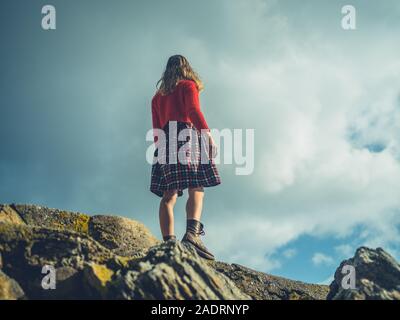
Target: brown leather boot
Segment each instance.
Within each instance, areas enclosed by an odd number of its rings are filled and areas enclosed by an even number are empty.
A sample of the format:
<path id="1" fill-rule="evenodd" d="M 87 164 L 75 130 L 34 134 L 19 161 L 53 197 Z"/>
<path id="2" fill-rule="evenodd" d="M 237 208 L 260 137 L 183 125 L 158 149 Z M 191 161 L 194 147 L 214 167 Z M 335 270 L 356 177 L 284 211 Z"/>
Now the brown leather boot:
<path id="1" fill-rule="evenodd" d="M 192 219 L 188 219 L 187 222 L 187 229 L 185 234 L 183 238 L 182 237 L 182 242 L 192 245 L 198 254 L 200 256 L 206 259 L 211 260 L 215 260 L 215 259 L 214 255 L 210 252 L 208 250 L 203 243 L 200 238 L 200 236 L 205 234 L 204 229 L 203 231 L 204 226 L 203 225 L 200 221 Z"/>

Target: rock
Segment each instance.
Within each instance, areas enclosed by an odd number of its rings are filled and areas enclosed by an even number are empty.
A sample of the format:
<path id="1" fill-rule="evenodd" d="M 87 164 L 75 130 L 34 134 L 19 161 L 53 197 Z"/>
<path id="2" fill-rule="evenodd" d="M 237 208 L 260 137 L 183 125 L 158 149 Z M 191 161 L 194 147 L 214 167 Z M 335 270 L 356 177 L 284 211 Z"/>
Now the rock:
<path id="1" fill-rule="evenodd" d="M 159 242 L 142 223 L 129 219 L 116 216 L 100 216 L 99 215 L 91 217 L 90 221 L 89 230 L 90 236 L 113 252 L 121 256 L 143 256 L 146 250 L 159 243 Z"/>
<path id="2" fill-rule="evenodd" d="M 62 228 L 54 228 L 54 221 L 59 218 L 47 217 L 47 222 L 43 223 L 36 217 L 30 216 L 27 224 L 0 223 L 0 248 L 4 271 L 20 283 L 28 298 L 33 299 L 173 299 L 250 299 L 247 295 L 241 292 L 232 281 L 206 264 L 192 249 L 184 247 L 179 243 L 165 243 L 154 247 L 140 258 L 119 256 L 92 238 L 89 232 L 77 232 L 68 228 L 69 224 L 64 223 Z M 131 244 L 137 238 L 136 247 L 118 247 L 135 252 L 146 249 L 150 242 L 142 241 L 146 231 L 134 222 L 130 224 L 124 219 L 118 223 L 131 226 L 130 233 L 140 230 L 139 235 L 127 237 L 127 244 Z M 42 278 L 47 275 L 41 273 L 44 265 L 54 266 L 56 273 L 56 290 L 44 290 L 42 286 Z M 104 219 L 99 225 L 105 228 L 109 221 L 119 221 L 115 219 Z M 107 231 L 118 233 L 117 227 Z M 112 240 L 119 238 L 115 235 Z"/>
<path id="3" fill-rule="evenodd" d="M 13 204 L 12 207 L 22 218 L 28 225 L 59 230 L 68 230 L 83 233 L 88 233 L 90 216 L 80 213 L 61 210 L 32 205 L 27 205 Z"/>
<path id="4" fill-rule="evenodd" d="M 353 258 L 343 261 L 335 272 L 334 280 L 330 286 L 330 291 L 327 298 L 330 300 L 400 300 L 400 266 L 395 259 L 381 248 L 373 249 L 365 247 L 360 247 L 356 252 Z M 355 270 L 355 285 L 356 289 L 344 289 L 342 285 L 342 279 L 347 274 L 342 274 L 342 270 L 345 265 L 353 266 Z"/>
<path id="5" fill-rule="evenodd" d="M 11 206 L 7 205 L 0 205 L 0 223 L 10 223 L 19 225 L 24 223 L 20 216 L 19 215 Z"/>
<path id="6" fill-rule="evenodd" d="M 16 217 L 21 217 L 21 222 L 16 218 L 0 224 L 0 253 L 2 258 L 4 271 L 19 282 L 29 299 L 147 299 L 155 298 L 166 299 L 250 299 L 247 295 L 241 292 L 232 281 L 206 264 L 194 251 L 179 244 L 160 244 L 144 225 L 129 219 L 111 216 L 96 216 L 92 217 L 79 213 L 68 212 L 61 210 L 29 205 L 13 205 L 9 211 Z M 43 275 L 42 268 L 46 265 L 54 266 L 56 274 L 56 290 L 43 290 L 42 285 Z M 149 251 L 150 245 L 154 247 Z"/>
<path id="7" fill-rule="evenodd" d="M 325 300 L 329 290 L 329 287 L 324 285 L 308 284 L 298 281 L 291 280 L 258 272 L 238 264 L 229 264 L 217 261 L 209 261 L 209 265 L 225 275 L 233 281 L 236 285 L 239 288 L 253 299 L 258 300 Z"/>
<path id="8" fill-rule="evenodd" d="M 0 224 L 0 250 L 3 261 L 3 268 L 6 273 L 18 281 L 29 298 L 39 299 L 44 298 L 59 298 L 58 293 L 62 291 L 66 294 L 65 298 L 81 297 L 84 289 L 80 283 L 81 273 L 78 271 L 83 271 L 87 263 L 109 264 L 111 266 L 119 266 L 119 262 L 113 253 L 86 235 L 66 230 L 60 230 L 56 232 L 52 229 L 47 229 L 22 225 L 3 224 Z M 66 270 L 68 270 L 68 276 L 61 274 L 57 286 L 65 289 L 61 290 L 43 290 L 41 283 L 43 278 L 42 269 L 46 265 L 50 265 L 57 269 L 67 267 L 68 269 L 61 269 L 66 275 Z M 65 285 L 62 283 L 68 279 L 78 286 L 68 293 L 68 281 Z"/>
<path id="9" fill-rule="evenodd" d="M 152 248 L 145 257 L 133 261 L 127 270 L 119 274 L 113 283 L 114 290 L 117 298 L 128 299 L 166 299 L 181 300 L 194 299 L 199 300 L 204 299 L 223 300 L 236 299 L 251 299 L 248 295 L 244 293 L 228 278 L 207 265 L 195 252 L 192 248 L 187 248 L 179 242 L 168 241 Z"/>
<path id="10" fill-rule="evenodd" d="M 109 268 L 105 265 L 98 264 L 94 263 L 90 263 L 90 264 L 86 266 L 84 273 L 86 282 L 95 292 L 99 293 L 101 298 L 107 298 L 108 295 L 111 300 L 113 297 L 109 295 L 108 286 L 115 272 Z"/>
<path id="11" fill-rule="evenodd" d="M 46 296 L 46 299 L 68 299 L 85 298 L 86 294 L 83 292 L 79 293 L 78 290 L 85 290 L 84 286 L 82 286 L 83 276 L 81 271 L 68 266 L 64 266 L 56 268 L 56 290 L 51 290 L 47 291 L 42 295 Z"/>
<path id="12" fill-rule="evenodd" d="M 81 233 L 90 234 L 91 237 L 116 254 L 127 257 L 131 257 L 135 256 L 139 257 L 144 255 L 147 249 L 159 242 L 142 223 L 122 217 L 101 215 L 90 216 L 84 213 L 74 212 L 31 205 L 14 204 L 12 207 L 7 206 L 12 210 L 26 222 L 30 226 L 40 227 L 61 230 L 67 230 Z"/>
<path id="13" fill-rule="evenodd" d="M 24 293 L 23 291 L 17 282 L 9 277 L 0 270 L 0 300 L 14 300 L 23 299 L 24 297 Z"/>
<path id="14" fill-rule="evenodd" d="M 159 242 L 144 225 L 137 221 L 115 216 L 92 216 L 77 212 L 71 212 L 32 205 L 0 205 L 0 299 L 202 299 L 263 299 L 276 300 L 299 299 L 326 299 L 329 290 L 328 299 L 399 299 L 400 266 L 391 256 L 381 249 L 374 250 L 366 248 L 358 249 L 354 258 L 344 261 L 336 272 L 334 281 L 330 287 L 290 280 L 256 271 L 237 264 L 229 264 L 218 261 L 210 261 L 200 258 L 194 250 L 178 241 Z M 357 290 L 343 290 L 340 285 L 342 277 L 340 270 L 346 264 L 355 265 L 357 276 Z M 56 288 L 47 290 L 42 287 L 42 279 L 50 275 L 41 272 L 46 265 L 54 267 L 56 283 Z"/>

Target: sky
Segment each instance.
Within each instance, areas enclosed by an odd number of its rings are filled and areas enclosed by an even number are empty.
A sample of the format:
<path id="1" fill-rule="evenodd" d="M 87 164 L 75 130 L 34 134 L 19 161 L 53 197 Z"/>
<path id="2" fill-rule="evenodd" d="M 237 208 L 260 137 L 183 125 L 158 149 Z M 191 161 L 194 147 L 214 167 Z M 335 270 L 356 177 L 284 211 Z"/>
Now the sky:
<path id="1" fill-rule="evenodd" d="M 255 129 L 254 170 L 250 175 L 235 175 L 235 164 L 218 164 L 223 184 L 206 190 L 203 217 L 206 233 L 204 241 L 220 260 L 241 264 L 266 272 L 308 282 L 329 283 L 336 268 L 343 259 L 351 257 L 358 246 L 382 247 L 400 259 L 400 61 L 397 56 L 400 51 L 400 4 L 397 0 L 371 1 L 310 0 L 306 1 L 284 0 L 131 1 L 125 0 L 39 1 L 5 0 L 0 3 L 0 33 L 2 41 L 0 56 L 0 203 L 29 203 L 92 214 L 112 214 L 125 216 L 143 222 L 159 238 L 158 217 L 159 198 L 149 192 L 151 166 L 146 161 L 146 151 L 150 144 L 145 138 L 151 126 L 150 102 L 168 57 L 173 54 L 184 54 L 204 81 L 205 88 L 200 97 L 203 111 L 210 127 L 218 129 Z M 50 3 L 56 8 L 56 30 L 43 30 L 41 8 Z M 343 30 L 341 23 L 343 6 L 349 4 L 356 9 L 356 30 Z M 185 224 L 185 199 L 181 198 L 175 210 L 177 236 L 183 235 Z"/>

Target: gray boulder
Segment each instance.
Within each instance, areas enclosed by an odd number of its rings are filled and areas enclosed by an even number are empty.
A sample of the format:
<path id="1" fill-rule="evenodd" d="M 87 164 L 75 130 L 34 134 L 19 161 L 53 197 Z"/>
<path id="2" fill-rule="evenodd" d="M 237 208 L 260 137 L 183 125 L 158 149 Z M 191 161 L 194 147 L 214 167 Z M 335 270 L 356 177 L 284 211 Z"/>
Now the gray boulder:
<path id="1" fill-rule="evenodd" d="M 141 223 L 130 219 L 116 216 L 111 216 L 97 215 L 90 218 L 89 225 L 89 233 L 91 237 L 118 255 L 129 257 L 136 256 L 142 256 L 145 250 L 159 243 L 159 242 L 151 233 L 148 228 Z"/>
<path id="2" fill-rule="evenodd" d="M 393 257 L 381 248 L 373 249 L 365 247 L 360 247 L 356 252 L 353 258 L 343 261 L 335 272 L 334 279 L 330 286 L 330 291 L 327 298 L 331 300 L 400 300 L 400 266 Z M 355 273 L 355 289 L 343 287 L 342 283 L 343 277 L 347 274 L 342 274 L 343 266 L 350 266 L 354 267 Z"/>
<path id="3" fill-rule="evenodd" d="M 200 258 L 192 248 L 184 246 L 180 242 L 168 241 L 149 250 L 145 257 L 132 262 L 127 270 L 119 273 L 112 285 L 116 294 L 116 298 L 129 299 L 152 299 L 185 300 L 202 300 L 206 299 L 221 300 L 243 299 L 248 300 L 252 298 L 243 292 L 227 277 L 206 264 L 202 258 Z"/>

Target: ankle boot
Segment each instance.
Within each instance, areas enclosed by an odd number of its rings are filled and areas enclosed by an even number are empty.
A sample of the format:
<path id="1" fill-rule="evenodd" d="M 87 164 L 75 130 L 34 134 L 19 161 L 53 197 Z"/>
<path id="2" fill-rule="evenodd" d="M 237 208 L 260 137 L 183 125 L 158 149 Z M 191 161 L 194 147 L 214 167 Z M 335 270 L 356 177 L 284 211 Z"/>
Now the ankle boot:
<path id="1" fill-rule="evenodd" d="M 176 236 L 174 235 L 166 235 L 168 236 L 163 236 L 163 238 L 164 242 L 172 240 L 170 241 L 176 241 Z"/>
<path id="2" fill-rule="evenodd" d="M 182 242 L 187 243 L 188 243 L 193 246 L 197 253 L 202 257 L 209 260 L 215 260 L 215 258 L 213 254 L 207 249 L 203 243 L 200 238 L 200 236 L 205 234 L 204 230 L 202 229 L 204 228 L 203 224 L 199 221 L 193 219 L 189 219 L 188 221 L 187 219 L 187 227 L 186 232 L 183 238 L 182 237 Z"/>

